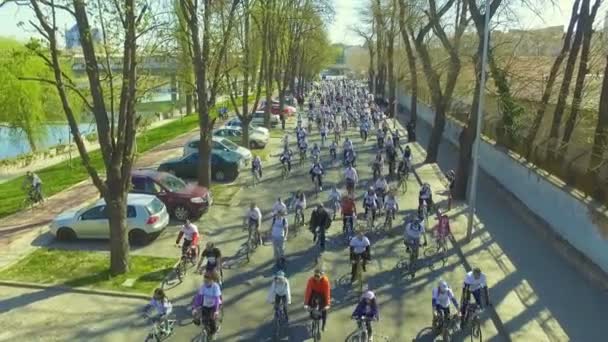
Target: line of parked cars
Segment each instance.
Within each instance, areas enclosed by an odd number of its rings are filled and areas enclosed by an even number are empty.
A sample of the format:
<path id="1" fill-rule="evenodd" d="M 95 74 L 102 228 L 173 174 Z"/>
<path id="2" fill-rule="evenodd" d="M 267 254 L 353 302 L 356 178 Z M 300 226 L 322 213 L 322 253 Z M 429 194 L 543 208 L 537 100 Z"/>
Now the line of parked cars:
<path id="1" fill-rule="evenodd" d="M 181 221 L 188 219 L 198 220 L 209 208 L 213 202 L 212 195 L 209 189 L 183 180 L 197 178 L 200 163 L 198 149 L 199 139 L 193 139 L 184 144 L 182 157 L 171 159 L 160 164 L 157 170 L 148 169 L 131 171 L 132 186 L 127 197 L 127 225 L 129 242 L 133 245 L 143 245 L 157 237 L 168 224 L 170 215 Z M 213 132 L 211 159 L 210 157 L 212 179 L 219 181 L 232 181 L 238 177 L 240 170 L 248 167 L 252 158 L 252 152 L 248 149 L 238 145 L 242 138 L 242 122 L 237 118 L 233 118 Z M 104 199 L 100 199 L 90 205 L 80 209 L 73 209 L 62 213 L 55 217 L 50 226 L 50 232 L 59 240 L 73 240 L 78 238 L 109 239 L 109 222 Z M 251 123 L 249 127 L 249 143 L 251 148 L 264 148 L 269 140 L 269 130 Z"/>

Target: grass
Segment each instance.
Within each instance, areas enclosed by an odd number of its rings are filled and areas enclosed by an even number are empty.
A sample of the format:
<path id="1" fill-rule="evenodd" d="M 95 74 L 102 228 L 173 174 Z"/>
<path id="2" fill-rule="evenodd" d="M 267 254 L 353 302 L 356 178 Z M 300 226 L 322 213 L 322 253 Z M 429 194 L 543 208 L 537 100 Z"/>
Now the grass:
<path id="1" fill-rule="evenodd" d="M 43 192 L 45 197 L 51 196 L 89 178 L 88 174 L 81 162 L 79 155 L 75 152 L 76 157 L 73 158 L 71 163 L 66 161 L 35 171 L 43 182 Z M 137 136 L 137 149 L 138 153 L 143 153 L 162 143 L 188 132 L 198 127 L 198 115 L 190 115 L 161 126 L 146 131 Z M 0 184 L 0 218 L 16 213 L 22 209 L 26 194 L 22 188 L 25 177 L 21 176 Z M 99 150 L 89 153 L 92 166 L 101 174 L 105 173 L 105 167 Z M 231 109 L 231 105 L 229 101 L 225 101 L 217 104 L 214 108 L 210 109 L 210 113 L 216 113 L 215 108 L 226 105 Z"/>
<path id="2" fill-rule="evenodd" d="M 130 256 L 130 271 L 126 274 L 112 277 L 109 272 L 109 254 L 105 253 L 54 249 L 40 248 L 35 251 L 11 267 L 0 272 L 0 279 L 44 284 L 49 285 L 64 285 L 72 287 L 86 287 L 107 290 L 151 294 L 153 291 L 171 270 L 175 263 L 175 259 L 143 256 Z M 125 287 L 121 285 L 128 279 L 137 279 L 132 287 Z"/>
<path id="3" fill-rule="evenodd" d="M 174 105 L 172 101 L 157 101 L 155 102 L 146 102 L 138 103 L 134 106 L 137 112 L 159 112 L 163 113 L 172 111 L 173 109 L 178 108 L 184 105 L 183 101 L 179 101 Z"/>
<path id="4" fill-rule="evenodd" d="M 211 191 L 213 198 L 214 204 L 230 205 L 231 201 L 235 194 L 239 191 L 240 187 L 236 185 L 232 184 L 211 184 Z"/>

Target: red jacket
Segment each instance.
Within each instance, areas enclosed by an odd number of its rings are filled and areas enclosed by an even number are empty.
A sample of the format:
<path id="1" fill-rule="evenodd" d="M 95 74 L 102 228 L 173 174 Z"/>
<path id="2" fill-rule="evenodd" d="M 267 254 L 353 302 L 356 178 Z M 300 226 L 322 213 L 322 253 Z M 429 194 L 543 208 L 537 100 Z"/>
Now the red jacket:
<path id="1" fill-rule="evenodd" d="M 308 279 L 305 294 L 305 305 L 311 305 L 310 301 L 313 293 L 320 295 L 323 301 L 322 304 L 321 302 L 322 307 L 329 306 L 331 302 L 331 287 L 329 279 L 325 276 L 323 276 L 317 280 L 314 276 Z"/>

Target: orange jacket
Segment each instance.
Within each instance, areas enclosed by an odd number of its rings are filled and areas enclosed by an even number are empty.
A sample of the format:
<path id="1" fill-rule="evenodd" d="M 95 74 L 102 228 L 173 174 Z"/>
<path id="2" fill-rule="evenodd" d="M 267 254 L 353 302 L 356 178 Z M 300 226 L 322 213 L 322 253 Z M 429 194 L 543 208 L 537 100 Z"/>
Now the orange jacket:
<path id="1" fill-rule="evenodd" d="M 305 293 L 305 305 L 309 305 L 313 293 L 317 294 L 321 296 L 323 300 L 322 306 L 329 306 L 331 302 L 331 287 L 329 279 L 325 276 L 323 276 L 318 280 L 312 277 L 308 280 Z"/>

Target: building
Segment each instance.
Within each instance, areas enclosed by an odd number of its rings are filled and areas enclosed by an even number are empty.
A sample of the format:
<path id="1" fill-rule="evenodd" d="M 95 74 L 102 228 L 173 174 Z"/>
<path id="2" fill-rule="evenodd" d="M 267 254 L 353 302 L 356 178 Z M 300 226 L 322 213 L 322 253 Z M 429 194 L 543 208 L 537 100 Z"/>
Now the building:
<path id="1" fill-rule="evenodd" d="M 77 49 L 81 47 L 80 42 L 79 31 L 77 25 L 75 25 L 65 31 L 65 45 L 67 49 Z M 97 44 L 101 42 L 101 33 L 99 29 L 93 28 L 92 33 L 93 42 Z"/>

